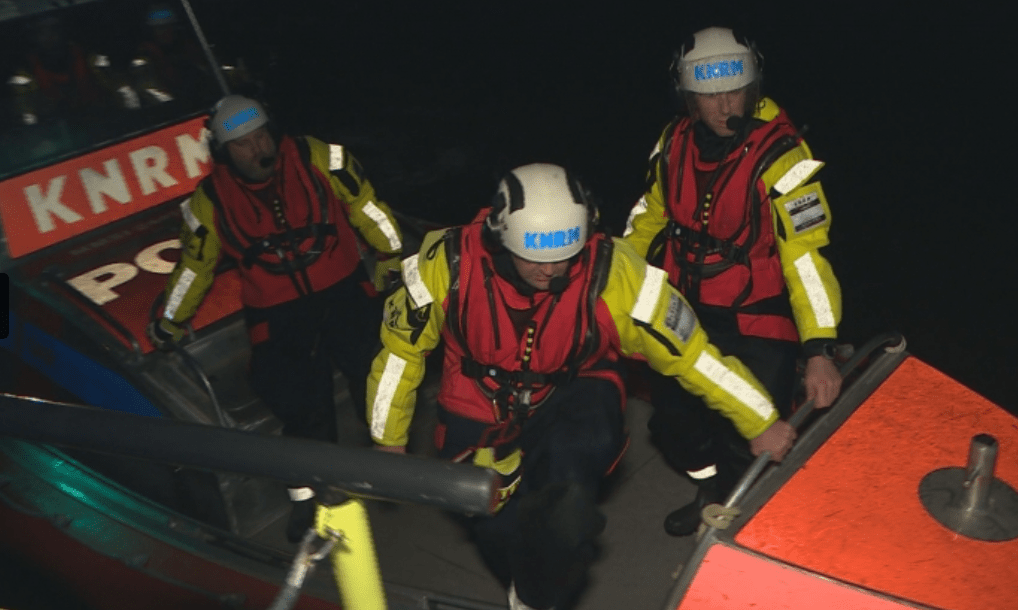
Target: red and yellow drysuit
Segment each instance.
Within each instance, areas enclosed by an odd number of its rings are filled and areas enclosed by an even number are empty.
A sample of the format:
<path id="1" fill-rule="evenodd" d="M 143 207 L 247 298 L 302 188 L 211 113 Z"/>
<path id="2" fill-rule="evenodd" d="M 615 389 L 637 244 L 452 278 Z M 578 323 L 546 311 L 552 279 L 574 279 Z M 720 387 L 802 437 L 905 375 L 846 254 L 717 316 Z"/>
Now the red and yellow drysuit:
<path id="1" fill-rule="evenodd" d="M 667 126 L 651 156 L 649 189 L 632 210 L 624 237 L 641 256 L 654 258 L 663 249 L 663 265 L 671 281 L 693 304 L 726 308 L 733 312 L 741 335 L 802 342 L 835 338 L 841 315 L 840 288 L 829 263 L 818 251 L 827 244 L 831 215 L 821 184 L 812 179 L 821 166 L 778 105 L 765 97 L 754 114 L 751 132 L 720 161 L 705 161 L 693 141 L 693 122 L 687 117 Z"/>
<path id="2" fill-rule="evenodd" d="M 403 260 L 404 285 L 387 300 L 382 333 L 383 349 L 374 360 L 368 382 L 367 406 L 372 438 L 383 446 L 405 446 L 416 402 L 416 391 L 424 376 L 425 356 L 444 339 L 446 350 L 439 404 L 457 416 L 495 426 L 507 416 L 504 408 L 529 402 L 529 413 L 537 412 L 555 381 L 585 376 L 615 375 L 594 367 L 594 363 L 625 356 L 644 359 L 656 370 L 673 378 L 733 421 L 745 438 L 755 438 L 779 417 L 766 391 L 737 359 L 722 356 L 709 341 L 686 300 L 668 284 L 664 271 L 648 265 L 627 242 L 594 236 L 569 269 L 570 281 L 560 295 L 538 290 L 529 298 L 493 270 L 492 258 L 481 242 L 481 220 L 460 228 L 428 233 L 418 254 Z M 517 454 L 496 460 L 492 452 L 477 451 L 473 461 L 508 475 L 520 461 Z M 522 311 L 531 312 L 529 320 L 518 333 L 512 319 Z"/>
<path id="3" fill-rule="evenodd" d="M 328 288 L 350 275 L 361 262 L 358 240 L 362 239 L 383 256 L 399 255 L 403 247 L 400 229 L 387 205 L 376 198 L 373 186 L 363 177 L 359 163 L 341 146 L 327 144 L 311 137 L 293 138 L 284 135 L 280 140 L 276 175 L 267 196 L 240 180 L 226 164 L 219 163 L 191 196 L 180 205 L 185 222 L 181 232 L 182 258 L 169 278 L 163 318 L 177 325 L 193 316 L 213 281 L 217 263 L 223 255 L 238 260 L 242 286 L 242 302 L 247 307 L 267 308 Z"/>

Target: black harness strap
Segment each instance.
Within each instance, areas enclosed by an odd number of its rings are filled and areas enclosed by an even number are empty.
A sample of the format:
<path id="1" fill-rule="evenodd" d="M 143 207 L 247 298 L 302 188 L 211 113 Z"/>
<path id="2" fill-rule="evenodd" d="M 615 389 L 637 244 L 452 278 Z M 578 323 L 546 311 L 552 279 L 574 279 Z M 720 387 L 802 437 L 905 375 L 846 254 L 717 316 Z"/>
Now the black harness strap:
<path id="1" fill-rule="evenodd" d="M 660 240 L 669 239 L 673 245 L 673 254 L 680 267 L 679 287 L 689 299 L 698 301 L 700 282 L 718 275 L 735 265 L 750 266 L 749 253 L 759 238 L 761 229 L 760 204 L 759 194 L 755 186 L 765 171 L 781 156 L 797 145 L 798 137 L 785 135 L 780 137 L 773 143 L 767 142 L 780 127 L 776 125 L 761 140 L 766 151 L 754 166 L 746 196 L 746 205 L 748 213 L 741 224 L 729 239 L 719 238 L 708 234 L 708 223 L 704 219 L 700 232 L 694 232 L 670 217 L 665 229 L 656 237 L 652 245 Z M 696 213 L 702 215 L 714 197 L 713 189 L 725 164 L 723 158 L 708 181 Z M 681 185 L 684 171 L 684 162 L 692 135 L 691 130 L 684 135 L 677 185 Z M 752 291 L 753 279 L 751 273 L 747 284 L 733 302 L 731 309 L 738 309 Z M 739 161 L 727 165 L 730 169 L 717 190 L 718 195 L 722 192 L 734 174 Z M 708 255 L 719 255 L 722 259 L 709 265 L 703 262 Z M 740 246 L 736 241 L 749 225 L 749 233 L 744 243 Z M 694 261 L 688 261 L 689 253 L 694 253 Z M 670 209 L 670 202 L 666 199 L 666 210 Z M 667 161 L 662 159 L 662 167 L 666 167 Z"/>
<path id="2" fill-rule="evenodd" d="M 605 237 L 600 239 L 595 252 L 593 267 L 589 280 L 586 298 L 581 305 L 586 311 L 587 324 L 585 329 L 576 329 L 570 354 L 563 369 L 552 373 L 537 373 L 529 370 L 509 371 L 497 366 L 478 362 L 471 354 L 465 340 L 458 315 L 450 327 L 465 354 L 460 361 L 463 375 L 479 381 L 486 378 L 492 379 L 498 386 L 492 397 L 500 411 L 500 417 L 504 419 L 527 414 L 531 408 L 540 405 L 524 404 L 515 399 L 518 394 L 547 386 L 556 386 L 568 383 L 576 377 L 582 364 L 596 350 L 599 339 L 599 333 L 596 321 L 596 309 L 599 298 L 605 287 L 609 275 L 614 244 L 611 238 Z M 454 299 L 450 298 L 450 317 L 452 316 Z"/>
<path id="3" fill-rule="evenodd" d="M 213 180 L 209 177 L 202 180 L 202 187 L 213 204 L 219 219 L 217 225 L 221 238 L 235 250 L 241 253 L 241 263 L 247 268 L 257 265 L 273 275 L 288 275 L 300 294 L 311 293 L 311 282 L 305 270 L 315 263 L 323 253 L 325 238 L 338 236 L 337 228 L 331 220 L 328 204 L 329 200 L 323 184 L 315 177 L 312 165 L 310 146 L 305 138 L 296 136 L 295 140 L 303 165 L 309 176 L 315 192 L 307 194 L 318 200 L 321 221 L 312 223 L 313 212 L 309 210 L 306 225 L 299 227 L 286 226 L 286 230 L 262 236 L 243 235 L 243 240 L 235 234 L 225 219 L 227 214 Z M 297 248 L 299 244 L 310 237 L 314 241 L 304 253 Z M 266 260 L 263 255 L 273 255 L 279 262 Z M 299 271 L 303 284 L 296 276 Z"/>

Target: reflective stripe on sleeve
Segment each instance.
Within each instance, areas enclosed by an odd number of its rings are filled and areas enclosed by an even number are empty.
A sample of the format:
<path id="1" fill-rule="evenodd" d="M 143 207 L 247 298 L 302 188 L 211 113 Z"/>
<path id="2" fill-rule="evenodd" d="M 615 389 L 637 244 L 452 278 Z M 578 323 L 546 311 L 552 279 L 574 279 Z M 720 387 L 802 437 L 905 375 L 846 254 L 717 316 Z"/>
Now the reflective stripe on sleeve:
<path id="1" fill-rule="evenodd" d="M 393 354 L 389 354 L 384 371 L 379 381 L 372 409 L 371 424 L 371 434 L 374 439 L 383 439 L 386 424 L 396 390 L 407 364 L 406 360 Z"/>
<path id="2" fill-rule="evenodd" d="M 343 170 L 345 159 L 344 151 L 342 145 L 333 144 L 329 144 L 329 167 L 330 171 Z"/>
<path id="3" fill-rule="evenodd" d="M 659 268 L 648 265 L 638 298 L 631 315 L 634 319 L 649 324 L 655 307 L 659 298 L 666 276 L 666 272 Z"/>
<path id="4" fill-rule="evenodd" d="M 773 188 L 782 195 L 787 194 L 813 175 L 824 163 L 821 161 L 810 159 L 806 159 L 798 162 L 790 169 L 775 183 Z"/>
<path id="5" fill-rule="evenodd" d="M 702 469 L 694 471 L 687 471 L 687 475 L 688 475 L 695 480 L 702 480 L 710 478 L 716 475 L 718 471 L 716 465 L 711 465 Z"/>
<path id="6" fill-rule="evenodd" d="M 190 208 L 190 198 L 186 198 L 180 205 L 181 213 L 186 224 L 192 233 L 196 232 L 201 225 L 201 224 Z"/>
<path id="7" fill-rule="evenodd" d="M 313 489 L 309 487 L 302 487 L 298 488 L 288 488 L 288 494 L 291 501 L 296 502 L 308 500 L 315 497 L 315 493 Z"/>
<path id="8" fill-rule="evenodd" d="M 363 207 L 365 214 L 373 220 L 388 240 L 391 250 L 398 251 L 402 249 L 402 245 L 398 233 L 385 213 L 370 200 Z"/>
<path id="9" fill-rule="evenodd" d="M 184 297 L 197 275 L 192 269 L 184 269 L 172 291 L 164 310 L 164 317 L 172 321 Z"/>
<path id="10" fill-rule="evenodd" d="M 634 231 L 633 222 L 636 217 L 646 212 L 648 205 L 645 196 L 642 196 L 638 202 L 633 207 L 627 219 L 626 226 L 623 235 L 624 238 Z"/>
<path id="11" fill-rule="evenodd" d="M 420 256 L 416 254 L 402 261 L 402 272 L 405 285 L 417 308 L 423 307 L 433 302 L 433 297 L 420 276 L 418 265 L 418 257 Z"/>
<path id="12" fill-rule="evenodd" d="M 816 320 L 818 326 L 822 328 L 835 327 L 835 319 L 830 301 L 811 254 L 807 252 L 793 262 L 806 291 L 807 298 Z"/>
<path id="13" fill-rule="evenodd" d="M 706 352 L 702 352 L 694 365 L 694 369 L 740 402 L 747 406 L 763 419 L 768 419 L 775 410 L 769 399 L 750 384 L 726 367 L 722 362 Z"/>

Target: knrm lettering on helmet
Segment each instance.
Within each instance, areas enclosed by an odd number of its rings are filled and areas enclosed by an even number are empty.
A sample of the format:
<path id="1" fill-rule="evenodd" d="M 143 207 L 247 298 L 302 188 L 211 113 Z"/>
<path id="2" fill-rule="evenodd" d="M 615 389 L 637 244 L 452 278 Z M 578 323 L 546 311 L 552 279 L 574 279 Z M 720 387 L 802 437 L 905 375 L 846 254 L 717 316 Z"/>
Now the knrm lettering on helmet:
<path id="1" fill-rule="evenodd" d="M 744 74 L 744 60 L 723 60 L 718 62 L 702 64 L 694 66 L 694 77 L 697 81 L 736 76 Z"/>
<path id="2" fill-rule="evenodd" d="M 577 226 L 569 229 L 547 232 L 526 232 L 524 238 L 524 248 L 528 250 L 533 250 L 557 248 L 568 246 L 580 240 L 580 227 Z"/>

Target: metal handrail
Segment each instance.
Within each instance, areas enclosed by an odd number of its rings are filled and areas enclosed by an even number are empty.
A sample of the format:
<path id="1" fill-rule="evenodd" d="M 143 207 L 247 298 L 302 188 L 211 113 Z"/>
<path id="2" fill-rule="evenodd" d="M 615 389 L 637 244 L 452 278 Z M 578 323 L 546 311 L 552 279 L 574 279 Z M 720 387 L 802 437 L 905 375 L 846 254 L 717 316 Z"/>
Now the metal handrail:
<path id="1" fill-rule="evenodd" d="M 680 566 L 677 579 L 662 608 L 668 609 L 677 608 L 682 600 L 698 562 L 719 536 L 719 528 L 705 524 L 690 559 Z M 890 332 L 875 336 L 853 353 L 849 359 L 839 367 L 839 373 L 844 378 L 853 372 L 865 360 L 883 346 L 886 352 L 898 353 L 905 351 L 905 341 L 901 334 L 896 332 Z M 764 452 L 754 460 L 727 498 L 723 509 L 731 514 L 745 498 L 750 490 L 759 479 L 762 486 L 767 484 L 768 477 L 761 478 L 761 474 L 770 462 L 770 452 Z M 808 401 L 789 418 L 788 423 L 796 428 L 803 424 L 813 410 L 813 401 Z M 842 389 L 840 400 L 846 397 L 856 386 L 852 385 Z M 819 426 L 811 426 L 806 435 L 813 433 Z M 830 420 L 825 418 L 818 421 L 818 424 Z M 782 467 L 778 463 L 772 469 Z M 865 370 L 863 376 L 868 374 Z"/>
<path id="2" fill-rule="evenodd" d="M 0 435 L 108 454 L 158 461 L 191 468 L 273 479 L 292 487 L 307 486 L 338 489 L 355 496 L 428 505 L 465 514 L 491 514 L 495 505 L 500 476 L 492 470 L 425 457 L 401 455 L 298 438 L 275 436 L 55 402 L 0 393 Z"/>

